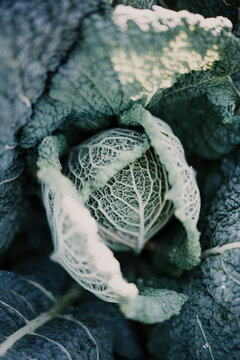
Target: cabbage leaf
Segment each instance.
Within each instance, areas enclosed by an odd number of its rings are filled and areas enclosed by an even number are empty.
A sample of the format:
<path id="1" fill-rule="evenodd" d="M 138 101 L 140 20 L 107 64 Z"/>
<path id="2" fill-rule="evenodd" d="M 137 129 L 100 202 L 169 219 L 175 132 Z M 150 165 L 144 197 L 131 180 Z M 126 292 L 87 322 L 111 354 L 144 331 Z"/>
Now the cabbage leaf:
<path id="1" fill-rule="evenodd" d="M 133 298 L 137 295 L 138 291 L 134 284 L 128 284 L 123 278 L 121 272 L 119 263 L 115 258 L 111 250 L 102 242 L 98 233 L 98 227 L 95 220 L 85 206 L 83 200 L 70 180 L 61 173 L 61 166 L 59 158 L 62 150 L 62 142 L 56 137 L 46 137 L 41 144 L 39 148 L 39 158 L 38 165 L 40 169 L 38 175 L 43 185 L 43 198 L 53 238 L 54 246 L 54 252 L 50 258 L 62 265 L 74 279 L 84 287 L 99 297 L 107 301 L 114 302 L 118 302 L 120 297 Z"/>
<path id="2" fill-rule="evenodd" d="M 134 359 L 140 356 L 141 351 L 131 328 L 115 307 L 96 300 L 85 301 L 80 306 L 76 304 L 82 296 L 82 290 L 77 287 L 72 287 L 72 283 L 66 274 L 60 267 L 49 261 L 31 261 L 25 266 L 20 266 L 21 275 L 2 270 L 0 272 L 0 355 L 3 360 L 23 360 L 29 358 L 34 358 L 39 360 L 50 359 L 100 359 L 113 360 L 115 352 L 124 359 Z"/>
<path id="3" fill-rule="evenodd" d="M 156 154 L 159 158 L 160 163 L 166 168 L 168 175 L 169 183 L 171 187 L 165 198 L 171 200 L 174 205 L 174 213 L 176 217 L 183 225 L 186 231 L 186 236 L 185 241 L 175 244 L 172 250 L 175 254 L 174 262 L 181 267 L 188 269 L 198 264 L 200 260 L 200 254 L 201 250 L 199 240 L 200 235 L 197 229 L 197 224 L 199 216 L 200 206 L 200 196 L 193 169 L 189 167 L 186 161 L 182 145 L 178 138 L 174 135 L 170 127 L 163 121 L 151 115 L 151 113 L 139 105 L 135 105 L 131 110 L 126 112 L 121 118 L 121 122 L 126 125 L 138 124 L 142 125 Z"/>
<path id="4" fill-rule="evenodd" d="M 214 76 L 221 77 L 231 74 L 238 69 L 240 56 L 240 41 L 231 32 L 231 24 L 229 20 L 221 17 L 214 19 L 205 19 L 199 15 L 194 15 L 187 12 L 175 12 L 154 6 L 154 10 L 140 10 L 119 5 L 112 11 L 104 15 L 94 14 L 84 20 L 82 30 L 83 40 L 77 44 L 68 60 L 52 78 L 49 90 L 43 95 L 35 106 L 34 113 L 24 128 L 21 143 L 24 148 L 33 146 L 55 130 L 64 123 L 72 123 L 81 128 L 91 127 L 95 126 L 96 130 L 107 125 L 106 120 L 119 115 L 136 102 L 145 106 L 155 103 L 160 99 L 163 89 L 169 88 L 184 75 L 194 70 L 203 70 L 212 69 Z"/>
<path id="5" fill-rule="evenodd" d="M 208 222 L 204 236 L 204 243 L 209 245 L 203 252 L 203 261 L 201 267 L 201 272 L 199 271 L 192 276 L 185 287 L 184 292 L 189 297 L 189 301 L 185 304 L 179 317 L 171 319 L 164 329 L 168 332 L 167 338 L 167 359 L 172 360 L 199 360 L 206 359 L 216 360 L 220 359 L 235 360 L 239 359 L 240 349 L 239 322 L 240 310 L 239 300 L 240 286 L 239 257 L 240 253 L 239 230 L 239 212 L 240 208 L 239 199 L 240 154 L 238 150 L 224 159 L 222 167 L 224 180 L 213 201 L 211 211 L 208 217 Z M 157 359 L 161 359 L 161 339 L 158 339 L 158 347 L 155 336 L 161 332 L 161 324 L 153 334 L 150 346 Z"/>

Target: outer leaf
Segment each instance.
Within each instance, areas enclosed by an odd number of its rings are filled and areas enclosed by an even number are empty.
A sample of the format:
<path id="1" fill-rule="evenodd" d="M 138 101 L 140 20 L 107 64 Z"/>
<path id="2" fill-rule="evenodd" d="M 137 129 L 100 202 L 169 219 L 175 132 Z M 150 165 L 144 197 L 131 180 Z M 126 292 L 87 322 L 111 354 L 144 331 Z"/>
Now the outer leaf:
<path id="1" fill-rule="evenodd" d="M 205 290 L 201 280 L 194 280 L 189 287 L 189 302 L 186 303 L 181 314 L 177 317 L 173 318 L 170 334 L 171 340 L 168 355 L 168 360 L 219 360 L 217 359 L 236 360 L 239 358 L 240 348 L 240 341 L 238 320 L 235 315 L 229 313 L 227 309 L 217 304 Z"/>
<path id="2" fill-rule="evenodd" d="M 168 327 L 170 331 L 168 337 L 168 360 L 203 360 L 207 359 L 216 360 L 220 359 L 233 360 L 239 359 L 240 353 L 239 320 L 240 313 L 239 298 L 240 291 L 239 256 L 239 198 L 240 154 L 238 150 L 237 152 L 223 161 L 223 171 L 226 178 L 213 201 L 211 213 L 208 220 L 208 227 L 205 236 L 205 243 L 209 243 L 210 248 L 203 252 L 202 276 L 193 277 L 186 292 L 189 297 L 189 301 L 185 306 L 180 316 L 169 322 Z M 160 354 L 161 344 L 161 338 L 158 350 L 155 346 L 153 351 Z"/>
<path id="3" fill-rule="evenodd" d="M 211 213 L 208 219 L 208 227 L 205 235 L 209 244 L 209 249 L 204 252 L 204 256 L 207 257 L 202 266 L 203 276 L 203 280 L 209 292 L 217 303 L 229 309 L 233 314 L 240 315 L 240 304 L 239 300 L 240 294 L 240 226 L 239 222 L 240 204 L 239 193 L 240 187 L 239 183 L 240 171 L 240 152 L 238 151 L 233 155 L 225 159 L 223 163 L 223 169 L 225 177 L 223 184 L 219 190 L 212 206 Z"/>
<path id="4" fill-rule="evenodd" d="M 41 144 L 39 150 L 40 157 L 38 163 L 40 167 L 39 176 L 43 184 L 43 198 L 47 213 L 49 223 L 52 231 L 54 246 L 54 252 L 51 258 L 63 266 L 73 278 L 85 288 L 92 292 L 99 297 L 107 301 L 118 302 L 120 297 L 132 298 L 136 296 L 138 291 L 134 284 L 128 284 L 122 277 L 119 264 L 108 247 L 102 243 L 98 234 L 98 227 L 96 222 L 85 207 L 82 199 L 69 179 L 62 175 L 60 170 L 61 166 L 59 161 L 60 145 L 56 138 L 52 137 L 47 137 Z"/>
<path id="5" fill-rule="evenodd" d="M 226 19 L 221 18 L 209 20 L 186 12 L 177 13 L 160 7 L 155 7 L 154 11 L 148 10 L 138 10 L 120 5 L 112 13 L 102 17 L 95 14 L 84 22 L 83 31 L 84 41 L 77 45 L 67 62 L 52 79 L 49 92 L 42 97 L 35 108 L 35 114 L 24 129 L 22 140 L 22 146 L 31 147 L 47 135 L 51 133 L 65 121 L 69 121 L 80 127 L 86 122 L 92 121 L 101 126 L 104 117 L 119 115 L 130 107 L 133 102 L 139 102 L 146 106 L 152 98 L 151 103 L 156 102 L 161 95 L 163 89 L 171 87 L 181 75 L 195 70 L 212 68 L 215 63 L 214 72 L 215 76 L 222 76 L 234 72 L 238 68 L 240 52 L 240 41 L 231 32 L 231 23 Z"/>
<path id="6" fill-rule="evenodd" d="M 172 204 L 165 200 L 165 195 L 168 191 L 168 181 L 165 169 L 160 163 L 153 151 L 149 150 L 150 146 L 146 134 L 138 130 L 114 128 L 95 135 L 71 151 L 68 163 L 69 176 L 72 181 L 86 203 L 93 217 L 97 220 L 102 240 L 115 249 L 131 248 L 138 252 L 143 248 L 147 240 L 163 227 L 172 215 Z"/>
<path id="7" fill-rule="evenodd" d="M 240 315 L 240 304 L 239 300 L 240 292 L 240 274 L 239 270 L 240 266 L 240 249 L 232 248 L 226 250 L 221 254 L 212 256 L 208 259 L 206 259 L 202 267 L 203 275 L 203 280 L 206 286 L 208 291 L 213 297 L 216 302 L 221 305 L 228 308 L 233 314 Z"/>
<path id="8" fill-rule="evenodd" d="M 228 78 L 216 79 L 211 72 L 193 72 L 184 77 L 171 88 L 163 92 L 162 98 L 158 104 L 153 110 L 154 114 L 161 117 L 168 122 L 183 143 L 185 148 L 203 157 L 211 159 L 216 159 L 228 153 L 240 143 L 240 138 L 239 134 L 240 126 L 240 116 L 236 113 L 238 96 L 233 80 L 229 77 Z"/>
<path id="9" fill-rule="evenodd" d="M 55 71 L 62 59 L 75 41 L 79 34 L 79 24 L 83 16 L 95 10 L 99 10 L 104 2 L 96 0 L 80 1 L 75 2 L 67 0 L 58 0 L 58 6 L 47 0 L 40 0 L 8 1 L 2 0 L 0 6 L 0 21 L 1 25 L 0 40 L 0 104 L 1 108 L 0 117 L 0 253 L 4 252 L 19 228 L 26 200 L 22 187 L 22 177 L 17 177 L 22 173 L 23 163 L 16 148 L 15 134 L 26 122 L 32 111 L 32 105 L 43 92 L 49 72 Z"/>
<path id="10" fill-rule="evenodd" d="M 38 272 L 31 271 L 31 277 L 24 277 L 5 271 L 0 271 L 0 287 L 1 291 L 0 300 L 1 323 L 0 336 L 0 355 L 3 360 L 22 360 L 33 358 L 37 360 L 50 359 L 64 360 L 69 359 L 99 359 L 114 360 L 114 351 L 126 358 L 137 358 L 140 353 L 139 347 L 129 326 L 113 306 L 98 302 L 92 301 L 73 309 L 71 305 L 78 300 L 81 294 L 78 289 L 72 289 L 67 288 L 69 280 L 64 272 L 57 266 L 48 262 L 38 264 Z M 133 347 L 129 354 L 126 351 L 127 346 Z M 121 341 L 123 346 L 119 348 Z"/>
<path id="11" fill-rule="evenodd" d="M 160 273 L 162 272 L 167 273 L 173 276 L 180 276 L 183 272 L 183 270 L 190 270 L 197 265 L 200 259 L 200 254 L 199 250 L 195 254 L 188 241 L 186 231 L 180 222 L 175 219 L 171 223 L 164 233 L 160 236 L 156 236 L 151 257 L 154 264 L 154 268 Z"/>
<path id="12" fill-rule="evenodd" d="M 25 204 L 24 193 L 22 184 L 24 165 L 23 161 L 18 150 L 14 149 L 8 149 L 0 159 L 0 254 L 4 252 L 14 237 L 19 228 L 24 211 Z"/>
<path id="13" fill-rule="evenodd" d="M 175 251 L 181 259 L 177 259 L 177 263 L 190 267 L 197 265 L 200 259 L 200 254 L 199 233 L 196 227 L 199 215 L 200 207 L 200 194 L 195 180 L 195 176 L 192 168 L 188 166 L 185 157 L 183 148 L 178 138 L 172 132 L 170 127 L 161 120 L 151 115 L 151 113 L 139 106 L 135 106 L 121 117 L 121 122 L 130 125 L 137 122 L 143 126 L 151 144 L 159 158 L 160 163 L 165 167 L 168 173 L 168 177 L 171 188 L 166 197 L 174 203 L 174 215 L 182 222 L 187 234 L 187 239 L 182 243 L 176 244 Z"/>
<path id="14" fill-rule="evenodd" d="M 187 301 L 188 297 L 183 294 L 180 294 L 172 290 L 164 289 L 159 289 L 146 287 L 141 290 L 139 294 L 135 299 L 125 302 L 124 301 L 120 303 L 120 308 L 127 318 L 139 321 L 150 324 L 167 320 L 174 315 L 178 315 L 183 304 Z"/>
<path id="15" fill-rule="evenodd" d="M 95 10 L 99 10 L 101 1 L 93 0 L 72 2 L 68 0 L 62 0 L 58 1 L 58 6 L 47 0 L 28 0 L 22 1 L 15 0 L 11 1 L 1 1 L 0 8 L 0 21 L 1 25 L 0 44 L 1 51 L 0 56 L 1 69 L 0 70 L 0 102 L 1 106 L 0 123 L 0 157 L 6 144 L 11 145 L 15 142 L 14 136 L 17 130 L 26 123 L 27 118 L 32 114 L 32 105 L 43 92 L 48 73 L 54 71 L 59 65 L 60 61 L 66 54 L 79 35 L 79 24 L 83 16 Z"/>

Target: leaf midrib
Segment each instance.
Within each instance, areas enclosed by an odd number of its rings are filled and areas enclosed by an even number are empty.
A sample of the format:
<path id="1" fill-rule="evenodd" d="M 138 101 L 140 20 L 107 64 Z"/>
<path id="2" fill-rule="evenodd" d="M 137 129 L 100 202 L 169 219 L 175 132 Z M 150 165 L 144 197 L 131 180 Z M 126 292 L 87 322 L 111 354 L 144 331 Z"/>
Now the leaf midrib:
<path id="1" fill-rule="evenodd" d="M 66 308 L 67 308 L 76 300 L 81 296 L 81 289 L 74 287 L 68 293 L 55 303 L 53 307 L 47 311 L 41 314 L 35 318 L 31 320 L 24 326 L 19 329 L 10 335 L 5 341 L 0 344 L 0 356 L 2 356 L 18 341 L 26 335 L 33 333 L 37 329 L 52 319 L 59 314 L 62 314 Z"/>

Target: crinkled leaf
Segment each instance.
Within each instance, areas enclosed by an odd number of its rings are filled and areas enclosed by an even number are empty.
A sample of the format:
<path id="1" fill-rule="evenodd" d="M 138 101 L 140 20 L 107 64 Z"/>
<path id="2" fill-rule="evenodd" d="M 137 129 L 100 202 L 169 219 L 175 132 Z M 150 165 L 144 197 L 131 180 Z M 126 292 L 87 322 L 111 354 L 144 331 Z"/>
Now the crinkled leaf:
<path id="1" fill-rule="evenodd" d="M 208 218 L 207 229 L 204 238 L 204 245 L 208 244 L 208 248 L 203 251 L 202 275 L 196 275 L 190 281 L 185 293 L 189 296 L 189 300 L 184 307 L 180 315 L 169 322 L 168 327 L 169 331 L 167 339 L 168 359 L 173 360 L 216 360 L 220 359 L 233 360 L 239 359 L 240 353 L 239 320 L 240 310 L 239 301 L 240 287 L 239 260 L 240 256 L 239 227 L 239 198 L 240 154 L 238 150 L 230 156 L 224 159 L 222 169 L 225 178 L 213 201 L 211 212 Z M 159 348 L 153 347 L 157 358 L 161 348 L 161 339 L 159 339 Z"/>
<path id="2" fill-rule="evenodd" d="M 194 250 L 189 243 L 186 231 L 182 225 L 179 221 L 175 220 L 171 224 L 164 234 L 156 236 L 153 250 L 151 258 L 154 264 L 155 269 L 159 272 L 164 272 L 170 274 L 174 276 L 178 276 L 182 274 L 183 270 L 190 270 L 199 263 L 200 259 L 200 248 L 198 245 L 198 250 Z"/>
<path id="3" fill-rule="evenodd" d="M 165 196 L 168 191 L 168 180 L 165 168 L 160 163 L 153 150 L 149 150 L 150 145 L 146 135 L 142 131 L 127 129 L 115 128 L 96 135 L 71 150 L 68 163 L 69 177 L 81 195 L 86 201 L 86 205 L 97 222 L 99 227 L 99 233 L 103 241 L 115 249 L 119 249 L 129 247 L 138 252 L 142 249 L 148 239 L 161 229 L 172 215 L 172 203 L 166 200 Z"/>
<path id="4" fill-rule="evenodd" d="M 24 164 L 18 149 L 7 149 L 0 158 L 0 253 L 5 252 L 11 242 L 19 229 L 24 210 L 26 200 L 25 200 L 22 180 L 24 176 L 23 177 Z"/>
<path id="5" fill-rule="evenodd" d="M 175 317 L 169 321 L 169 326 L 165 325 L 165 330 L 169 330 L 169 337 L 163 337 L 164 344 L 169 350 L 167 355 L 167 359 L 172 360 L 219 360 L 217 359 L 235 360 L 239 359 L 240 350 L 239 319 L 225 308 L 215 302 L 205 289 L 202 280 L 194 279 L 190 284 L 187 292 L 189 299 L 184 306 L 179 316 Z M 154 350 L 157 359 L 160 359 L 159 354 L 161 354 L 161 336 L 157 345 Z"/>
<path id="6" fill-rule="evenodd" d="M 76 307 L 71 306 L 80 299 L 81 293 L 79 289 L 69 287 L 69 279 L 61 268 L 48 261 L 42 263 L 37 261 L 39 268 L 25 270 L 23 277 L 7 271 L 0 271 L 0 310 L 1 314 L 0 321 L 0 355 L 3 360 L 24 360 L 28 358 L 33 358 L 37 360 L 50 359 L 99 359 L 114 360 L 114 351 L 124 358 L 131 359 L 137 358 L 141 353 L 133 333 L 127 323 L 113 306 L 94 300 Z M 31 272 L 31 276 L 25 274 Z M 132 348 L 128 352 L 128 347 Z M 27 265 L 32 267 L 31 263 Z"/>
<path id="7" fill-rule="evenodd" d="M 99 297 L 107 301 L 118 302 L 120 297 L 131 298 L 137 296 L 138 290 L 134 284 L 128 284 L 122 277 L 119 263 L 115 258 L 112 252 L 101 240 L 99 236 L 97 223 L 85 206 L 83 200 L 78 193 L 71 181 L 61 173 L 61 165 L 59 161 L 60 147 L 60 143 L 56 137 L 48 137 L 44 139 L 39 148 L 39 159 L 38 164 L 40 168 L 39 177 L 43 185 L 43 198 L 53 239 L 54 247 L 53 260 L 61 264 L 74 279 L 85 288 L 92 292 Z"/>
<path id="8" fill-rule="evenodd" d="M 0 21 L 1 25 L 0 42 L 1 51 L 0 56 L 1 69 L 0 70 L 0 102 L 1 106 L 0 123 L 0 156 L 6 144 L 12 145 L 14 142 L 14 136 L 17 130 L 26 123 L 27 118 L 32 114 L 32 105 L 43 92 L 48 73 L 54 71 L 60 63 L 60 61 L 66 54 L 79 35 L 79 25 L 83 16 L 95 10 L 99 10 L 104 1 L 91 0 L 74 2 L 67 0 L 59 0 L 57 6 L 53 3 L 46 0 L 33 0 L 21 1 L 15 0 L 10 2 L 6 1 L 2 1 L 0 7 Z"/>
<path id="9" fill-rule="evenodd" d="M 127 318 L 139 321 L 150 324 L 158 322 L 163 322 L 171 317 L 180 313 L 180 310 L 183 304 L 187 301 L 188 297 L 173 290 L 152 288 L 154 287 L 141 286 L 139 296 L 138 294 L 136 298 L 129 301 L 124 301 L 120 302 L 120 307 L 122 311 Z"/>
<path id="10" fill-rule="evenodd" d="M 22 171 L 23 163 L 16 148 L 16 142 L 15 135 L 19 128 L 25 124 L 32 111 L 32 105 L 43 92 L 49 72 L 55 71 L 62 59 L 75 41 L 79 34 L 79 25 L 83 16 L 95 10 L 100 10 L 104 1 L 92 0 L 85 2 L 72 2 L 68 0 L 62 0 L 58 2 L 58 6 L 46 0 L 19 1 L 15 0 L 13 1 L 2 1 L 0 5 L 0 21 L 1 25 L 0 40 L 0 103 L 1 107 L 0 118 L 0 253 L 6 250 L 19 228 L 24 206 L 26 201 L 22 185 L 22 176 L 17 177 Z"/>
<path id="11" fill-rule="evenodd" d="M 240 248 L 227 250 L 220 254 L 211 257 L 205 260 L 204 264 L 202 265 L 203 279 L 208 291 L 213 297 L 216 302 L 217 303 L 226 307 L 234 314 L 238 316 L 240 315 L 240 270 Z"/>
<path id="12" fill-rule="evenodd" d="M 148 10 L 139 10 L 120 5 L 111 12 L 102 17 L 96 14 L 86 19 L 83 24 L 83 40 L 75 48 L 68 60 L 52 78 L 50 89 L 39 101 L 35 108 L 35 113 L 23 130 L 22 146 L 31 147 L 66 121 L 71 122 L 80 127 L 84 127 L 90 122 L 95 123 L 97 127 L 104 126 L 106 118 L 118 115 L 129 108 L 133 102 L 139 102 L 146 106 L 151 100 L 151 105 L 158 100 L 163 90 L 172 86 L 174 82 L 183 75 L 193 70 L 206 69 L 214 67 L 214 74 L 221 77 L 235 71 L 238 67 L 240 55 L 240 41 L 231 32 L 231 22 L 224 18 L 208 19 L 185 12 L 175 12 L 159 7 L 154 7 L 154 11 Z"/>
<path id="13" fill-rule="evenodd" d="M 204 241 L 208 244 L 208 248 L 203 255 L 207 257 L 202 266 L 203 280 L 209 292 L 217 303 L 227 308 L 233 313 L 240 316 L 240 304 L 239 300 L 240 292 L 240 225 L 239 221 L 240 205 L 240 185 L 239 181 L 240 175 L 240 152 L 236 151 L 234 154 L 224 160 L 223 165 L 223 170 L 225 177 L 222 185 L 217 194 L 212 205 L 211 214 L 209 215 L 205 237 L 208 238 Z"/>
<path id="14" fill-rule="evenodd" d="M 150 145 L 146 135 L 142 131 L 127 129 L 116 128 L 98 133 L 79 145 L 73 148 L 70 152 L 68 163 L 69 177 L 81 193 L 82 197 L 87 200 L 91 194 L 93 192 L 104 186 L 117 172 L 122 170 L 126 166 L 139 158 L 149 149 Z"/>
<path id="15" fill-rule="evenodd" d="M 123 114 L 120 121 L 126 125 L 137 124 L 142 125 L 148 137 L 151 144 L 161 163 L 167 169 L 169 183 L 171 187 L 168 193 L 166 194 L 166 198 L 172 201 L 174 205 L 174 214 L 182 223 L 186 231 L 187 236 L 182 242 L 178 242 L 175 247 L 175 252 L 180 254 L 177 260 L 179 266 L 185 264 L 185 267 L 190 268 L 198 264 L 200 259 L 200 252 L 199 233 L 196 227 L 199 215 L 200 207 L 200 196 L 193 169 L 189 167 L 186 161 L 183 148 L 178 138 L 173 133 L 170 127 L 163 121 L 151 115 L 151 113 L 140 106 L 135 106 L 130 110 Z"/>
<path id="16" fill-rule="evenodd" d="M 185 148 L 203 157 L 211 159 L 216 159 L 233 150 L 240 141 L 240 117 L 237 112 L 237 103 L 239 96 L 235 88 L 231 77 L 225 78 L 219 80 L 215 78 L 211 72 L 192 72 L 179 80 L 173 87 L 163 92 L 162 97 L 157 105 L 153 110 L 154 114 L 163 118 L 171 126 L 173 130 L 183 143 Z"/>

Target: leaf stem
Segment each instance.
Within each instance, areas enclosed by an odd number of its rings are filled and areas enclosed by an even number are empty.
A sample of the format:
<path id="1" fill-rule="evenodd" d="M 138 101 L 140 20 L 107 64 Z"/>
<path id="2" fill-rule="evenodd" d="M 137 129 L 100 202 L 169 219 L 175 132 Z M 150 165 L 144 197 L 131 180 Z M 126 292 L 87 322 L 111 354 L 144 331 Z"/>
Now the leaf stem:
<path id="1" fill-rule="evenodd" d="M 22 338 L 27 335 L 35 332 L 35 330 L 43 325 L 59 314 L 63 313 L 66 308 L 67 308 L 78 299 L 79 299 L 82 293 L 82 289 L 73 287 L 70 291 L 57 302 L 51 309 L 46 312 L 41 314 L 32 320 L 28 321 L 26 325 L 16 331 L 6 338 L 6 340 L 0 344 L 0 356 L 4 356 L 5 353 L 18 341 Z"/>
<path id="2" fill-rule="evenodd" d="M 217 246 L 213 248 L 209 249 L 206 250 L 202 252 L 202 259 L 204 259 L 210 256 L 215 255 L 221 254 L 226 251 L 238 248 L 240 248 L 240 242 L 236 242 L 232 243 L 226 244 L 222 246 Z"/>

